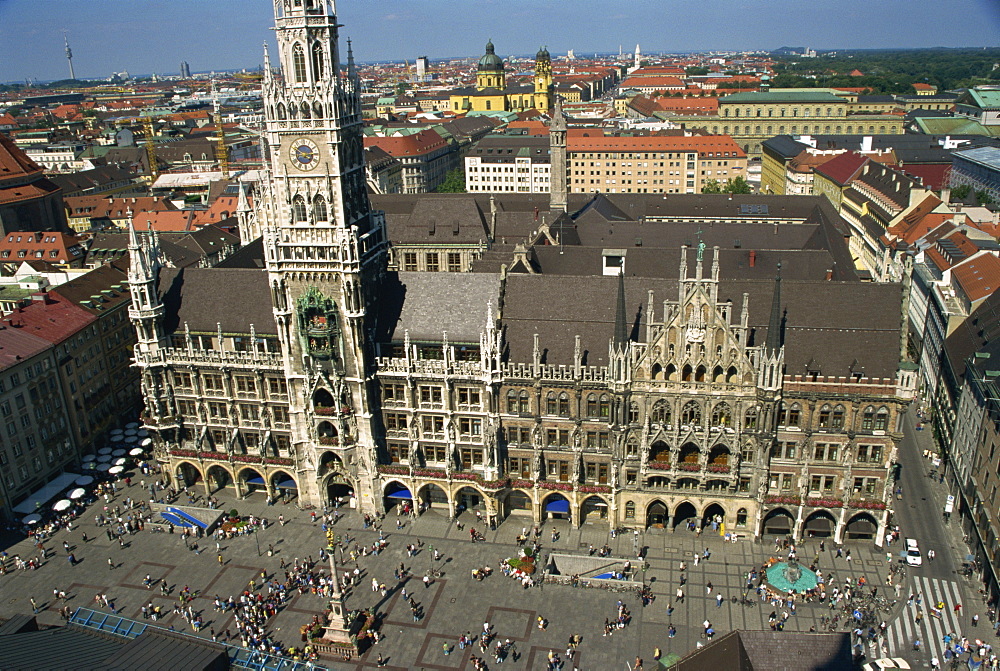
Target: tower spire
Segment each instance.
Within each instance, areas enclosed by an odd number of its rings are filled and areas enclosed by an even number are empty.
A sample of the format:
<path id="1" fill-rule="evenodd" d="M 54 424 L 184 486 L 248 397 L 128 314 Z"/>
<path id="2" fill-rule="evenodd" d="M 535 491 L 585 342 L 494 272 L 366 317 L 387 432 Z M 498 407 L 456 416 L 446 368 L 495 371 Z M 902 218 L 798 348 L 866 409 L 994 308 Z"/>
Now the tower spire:
<path id="1" fill-rule="evenodd" d="M 272 70 L 267 41 L 263 43 L 263 79 L 265 83 L 270 83 L 272 80 Z"/>
<path id="2" fill-rule="evenodd" d="M 63 31 L 64 37 L 65 53 L 68 61 L 70 77 L 71 80 L 76 80 L 75 76 L 73 64 L 72 59 L 72 52 L 70 47 L 68 43 L 68 38 L 65 30 Z"/>
<path id="3" fill-rule="evenodd" d="M 551 182 L 550 195 L 550 211 L 567 211 L 567 159 L 566 155 L 567 125 L 562 108 L 561 98 L 555 94 L 554 109 L 550 125 Z"/>
<path id="4" fill-rule="evenodd" d="M 616 306 L 614 341 L 615 346 L 621 348 L 629 338 L 626 309 L 624 274 L 623 270 L 618 273 L 618 288 Z"/>
<path id="5" fill-rule="evenodd" d="M 781 348 L 781 296 L 780 292 L 781 286 L 781 263 L 779 262 L 777 266 L 772 302 L 771 312 L 769 321 L 765 348 L 768 353 L 775 353 Z"/>
<path id="6" fill-rule="evenodd" d="M 348 64 L 347 62 L 348 77 L 352 82 L 357 80 L 357 73 L 354 58 L 351 39 L 347 39 L 347 56 Z"/>

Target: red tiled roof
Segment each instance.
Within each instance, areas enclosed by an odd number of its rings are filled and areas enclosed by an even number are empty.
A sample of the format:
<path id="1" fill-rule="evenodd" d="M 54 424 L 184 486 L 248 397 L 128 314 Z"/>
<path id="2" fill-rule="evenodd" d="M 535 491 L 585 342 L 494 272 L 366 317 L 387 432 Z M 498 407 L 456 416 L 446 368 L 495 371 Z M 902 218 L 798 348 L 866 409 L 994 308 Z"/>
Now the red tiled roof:
<path id="1" fill-rule="evenodd" d="M 195 212 L 191 210 L 172 210 L 166 211 L 143 212 L 133 216 L 133 225 L 140 230 L 150 228 L 158 232 L 181 232 L 193 230 L 194 224 Z"/>
<path id="2" fill-rule="evenodd" d="M 43 169 L 32 160 L 5 135 L 0 134 L 0 181 L 15 177 L 22 177 L 34 173 L 40 173 Z"/>
<path id="3" fill-rule="evenodd" d="M 432 152 L 447 146 L 447 141 L 434 130 L 428 129 L 415 134 L 403 136 L 383 137 L 367 136 L 363 139 L 366 147 L 377 146 L 391 155 L 396 157 L 405 156 L 416 156 Z"/>
<path id="4" fill-rule="evenodd" d="M 1000 287 L 1000 258 L 988 253 L 984 253 L 955 265 L 952 269 L 954 279 L 959 284 L 970 301 L 974 302 L 988 297 Z"/>
<path id="5" fill-rule="evenodd" d="M 821 166 L 815 167 L 815 172 L 824 176 L 843 186 L 847 185 L 857 174 L 864 165 L 869 159 L 855 152 L 845 152 L 828 161 Z"/>
<path id="6" fill-rule="evenodd" d="M 653 87 L 659 89 L 670 89 L 672 88 L 681 89 L 685 88 L 685 84 L 681 79 L 674 77 L 641 77 L 631 76 L 623 81 L 620 86 L 621 89 L 625 89 L 639 87 Z"/>
<path id="7" fill-rule="evenodd" d="M 71 302 L 53 294 L 44 294 L 45 300 L 34 301 L 25 307 L 19 308 L 2 319 L 1 324 L 41 338 L 53 344 L 57 344 L 71 337 L 98 318 Z"/>
<path id="8" fill-rule="evenodd" d="M 83 257 L 84 251 L 76 237 L 64 233 L 52 231 L 42 232 L 12 232 L 0 238 L 0 261 L 7 262 L 19 260 L 37 259 L 58 264 L 64 264 L 71 263 Z"/>
<path id="9" fill-rule="evenodd" d="M 51 347 L 50 342 L 38 336 L 19 328 L 12 328 L 6 324 L 0 324 L 0 369 L 5 369 L 32 357 Z"/>
<path id="10" fill-rule="evenodd" d="M 702 157 L 711 154 L 718 156 L 746 157 L 745 153 L 729 136 L 717 135 L 684 137 L 670 136 L 655 136 L 623 137 L 605 136 L 583 137 L 570 134 L 568 138 L 567 147 L 568 151 L 620 152 L 634 152 L 645 151 L 662 152 L 697 151 Z"/>
<path id="11" fill-rule="evenodd" d="M 900 169 L 905 172 L 921 179 L 924 186 L 932 190 L 938 191 L 942 188 L 948 185 L 948 177 L 951 164 L 908 164 L 902 166 Z"/>

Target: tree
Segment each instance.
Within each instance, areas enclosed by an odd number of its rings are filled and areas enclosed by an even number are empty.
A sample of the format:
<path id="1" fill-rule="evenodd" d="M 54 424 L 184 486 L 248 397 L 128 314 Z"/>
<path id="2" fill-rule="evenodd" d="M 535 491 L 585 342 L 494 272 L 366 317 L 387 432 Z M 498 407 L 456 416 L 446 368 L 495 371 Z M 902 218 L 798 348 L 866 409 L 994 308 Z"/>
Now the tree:
<path id="1" fill-rule="evenodd" d="M 977 190 L 975 193 L 976 198 L 979 205 L 989 205 L 993 203 L 993 199 L 987 191 L 983 190 Z"/>
<path id="2" fill-rule="evenodd" d="M 967 184 L 963 184 L 953 188 L 951 191 L 951 196 L 958 200 L 964 200 L 969 194 L 972 188 Z"/>
<path id="3" fill-rule="evenodd" d="M 693 66 L 685 69 L 686 75 L 691 76 L 704 76 L 709 74 L 709 69 L 706 67 L 701 67 Z"/>
<path id="4" fill-rule="evenodd" d="M 437 187 L 436 192 L 443 193 L 466 193 L 464 168 L 455 168 L 448 172 L 443 182 Z"/>
<path id="5" fill-rule="evenodd" d="M 737 176 L 728 180 L 723 190 L 727 193 L 736 194 L 747 194 L 752 193 L 752 189 L 749 183 L 741 176 Z"/>
<path id="6" fill-rule="evenodd" d="M 718 180 L 712 179 L 707 179 L 703 184 L 701 192 L 704 194 L 719 194 L 723 192 L 720 184 Z"/>

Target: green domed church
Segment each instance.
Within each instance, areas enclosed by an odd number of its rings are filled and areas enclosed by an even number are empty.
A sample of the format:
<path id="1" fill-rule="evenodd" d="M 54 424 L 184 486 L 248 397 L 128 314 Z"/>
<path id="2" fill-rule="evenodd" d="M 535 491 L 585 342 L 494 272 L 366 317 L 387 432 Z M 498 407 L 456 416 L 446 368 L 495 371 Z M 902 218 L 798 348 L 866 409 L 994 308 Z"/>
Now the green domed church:
<path id="1" fill-rule="evenodd" d="M 540 48 L 536 55 L 534 84 L 514 85 L 507 86 L 504 61 L 496 55 L 492 41 L 488 41 L 484 55 L 478 60 L 476 86 L 457 89 L 451 93 L 451 109 L 455 112 L 484 111 L 496 110 L 517 112 L 534 108 L 543 113 L 548 113 L 552 108 L 553 87 L 551 57 L 546 48 Z"/>

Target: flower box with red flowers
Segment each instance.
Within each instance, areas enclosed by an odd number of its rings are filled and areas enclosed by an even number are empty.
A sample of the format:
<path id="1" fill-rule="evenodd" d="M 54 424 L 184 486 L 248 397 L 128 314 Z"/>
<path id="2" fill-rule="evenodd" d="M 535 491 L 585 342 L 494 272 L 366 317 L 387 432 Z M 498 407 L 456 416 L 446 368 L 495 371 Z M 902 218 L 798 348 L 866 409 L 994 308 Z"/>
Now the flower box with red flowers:
<path id="1" fill-rule="evenodd" d="M 169 452 L 171 456 L 186 457 L 197 457 L 198 453 L 194 450 L 174 449 Z"/>
<path id="2" fill-rule="evenodd" d="M 418 477 L 435 478 L 444 478 L 446 474 L 445 470 L 441 469 L 414 469 L 414 475 Z"/>
<path id="3" fill-rule="evenodd" d="M 511 488 L 530 488 L 534 487 L 536 483 L 533 481 L 525 479 L 516 479 L 511 482 Z"/>
<path id="4" fill-rule="evenodd" d="M 700 463 L 682 462 L 676 465 L 679 470 L 690 471 L 699 471 L 703 468 Z"/>
<path id="5" fill-rule="evenodd" d="M 801 501 L 801 498 L 797 496 L 783 495 L 776 495 L 772 496 L 767 496 L 764 500 L 766 504 L 784 504 L 799 505 Z"/>
<path id="6" fill-rule="evenodd" d="M 807 501 L 807 505 L 814 507 L 836 508 L 843 507 L 843 500 L 832 498 L 809 498 Z"/>
<path id="7" fill-rule="evenodd" d="M 409 475 L 409 469 L 406 467 L 394 466 L 382 465 L 378 467 L 378 472 L 385 474 Z"/>
<path id="8" fill-rule="evenodd" d="M 581 485 L 578 490 L 583 493 L 597 493 L 606 494 L 611 493 L 611 487 L 606 485 Z"/>
<path id="9" fill-rule="evenodd" d="M 318 406 L 314 408 L 315 414 L 320 415 L 327 416 L 331 416 L 336 414 L 336 408 L 328 407 Z"/>
<path id="10" fill-rule="evenodd" d="M 731 469 L 730 465 L 716 464 L 710 464 L 706 467 L 708 471 L 714 473 L 729 473 Z"/>
<path id="11" fill-rule="evenodd" d="M 460 480 L 474 481 L 478 479 L 478 475 L 474 473 L 463 472 L 459 473 L 452 473 L 452 478 Z"/>
<path id="12" fill-rule="evenodd" d="M 198 452 L 198 457 L 204 459 L 225 459 L 227 455 L 221 452 L 203 451 Z"/>
<path id="13" fill-rule="evenodd" d="M 259 464 L 263 461 L 261 457 L 253 455 L 234 454 L 232 457 L 233 460 L 237 462 L 244 463 Z"/>
<path id="14" fill-rule="evenodd" d="M 670 470 L 673 466 L 668 462 L 652 461 L 647 463 L 647 467 L 654 470 Z"/>
<path id="15" fill-rule="evenodd" d="M 543 481 L 539 483 L 539 487 L 546 490 L 567 491 L 573 491 L 573 485 L 569 483 L 551 482 Z"/>
<path id="16" fill-rule="evenodd" d="M 506 488 L 510 482 L 508 479 L 490 480 L 480 479 L 477 480 L 481 486 L 486 489 L 496 490 Z"/>
<path id="17" fill-rule="evenodd" d="M 262 461 L 266 464 L 271 465 L 275 465 L 290 466 L 294 465 L 294 460 L 289 458 L 266 458 Z"/>
<path id="18" fill-rule="evenodd" d="M 334 446 L 339 445 L 339 438 L 336 436 L 321 436 L 318 440 L 319 444 L 324 445 Z"/>
<path id="19" fill-rule="evenodd" d="M 848 503 L 848 507 L 853 508 L 867 510 L 884 510 L 888 507 L 884 502 L 867 500 L 854 500 Z"/>

